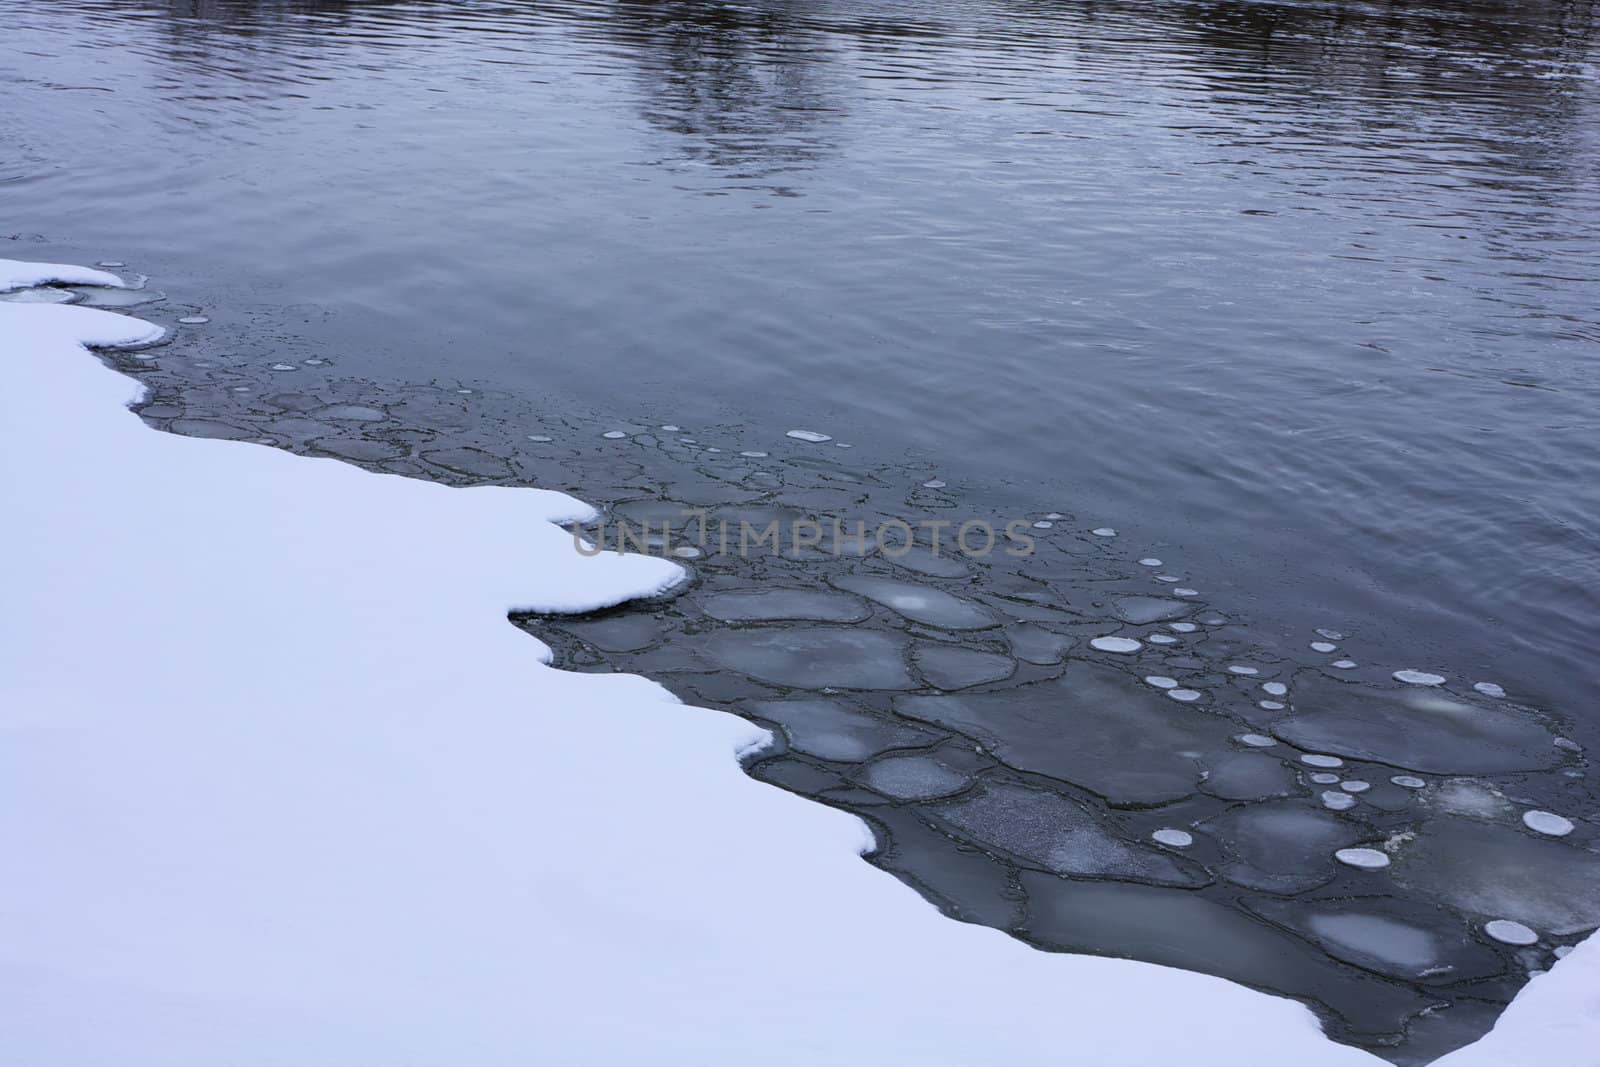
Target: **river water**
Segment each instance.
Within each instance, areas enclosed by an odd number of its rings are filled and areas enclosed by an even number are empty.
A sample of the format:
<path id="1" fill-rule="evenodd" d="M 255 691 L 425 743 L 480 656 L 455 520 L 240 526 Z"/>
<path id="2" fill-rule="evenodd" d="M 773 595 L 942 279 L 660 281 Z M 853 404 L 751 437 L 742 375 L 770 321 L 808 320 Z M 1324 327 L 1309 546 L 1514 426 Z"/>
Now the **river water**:
<path id="1" fill-rule="evenodd" d="M 337 366 L 341 402 L 435 412 L 469 394 L 495 398 L 497 415 L 415 422 L 461 460 L 443 468 L 490 480 L 549 480 L 473 458 L 541 437 L 678 424 L 777 455 L 795 426 L 832 435 L 873 472 L 853 495 L 790 477 L 794 505 L 820 514 L 875 500 L 873 485 L 942 481 L 941 512 L 1102 526 L 1171 565 L 1259 646 L 1298 650 L 1329 626 L 1373 662 L 1498 684 L 1584 743 L 1600 742 L 1593 704 L 1600 611 L 1600 75 L 1594 4 L 867 2 L 466 3 L 301 0 L 0 1 L 0 255 L 119 263 L 213 322 L 201 368 L 239 359 L 239 382 Z M 643 458 L 585 452 L 561 468 L 569 489 L 608 505 L 626 498 L 629 478 L 683 458 L 671 432 Z M 855 796 L 811 763 L 768 779 L 848 807 Z M 190 422 L 219 418 L 253 383 L 183 393 Z M 609 638 L 616 667 L 665 675 L 650 639 Z M 907 861 L 894 869 L 958 915 L 1010 928 L 1013 918 L 969 914 Z M 714 664 L 761 678 L 766 658 L 711 642 Z M 364 463 L 397 462 L 394 439 L 333 452 Z M 784 696 L 789 690 L 721 691 L 683 685 L 705 703 Z M 691 504 L 726 502 L 663 476 L 654 493 Z M 983 795 L 1013 797 L 1037 767 Z M 1019 770 L 994 766 L 956 768 L 992 778 Z M 1128 577 L 1093 569 L 1084 586 Z M 841 461 L 830 441 L 805 454 Z M 671 622 L 680 649 L 696 631 Z M 276 433 L 265 414 L 248 435 Z"/>

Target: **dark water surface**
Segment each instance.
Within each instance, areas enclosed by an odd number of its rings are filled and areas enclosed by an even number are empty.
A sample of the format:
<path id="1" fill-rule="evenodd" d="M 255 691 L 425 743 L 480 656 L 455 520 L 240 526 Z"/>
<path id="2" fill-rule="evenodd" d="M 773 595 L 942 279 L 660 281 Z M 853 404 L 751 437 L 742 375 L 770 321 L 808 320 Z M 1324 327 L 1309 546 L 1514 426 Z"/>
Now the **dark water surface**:
<path id="1" fill-rule="evenodd" d="M 1043 947 L 1127 954 L 1223 974 L 1313 1003 L 1338 1037 L 1416 1063 L 1479 1034 L 1531 971 L 1600 920 L 1594 805 L 1576 749 L 1550 746 L 1551 729 L 1600 744 L 1594 651 L 1600 644 L 1600 73 L 1593 3 L 1395 4 L 121 2 L 0 0 L 0 237 L 4 257 L 124 261 L 172 299 L 136 309 L 159 322 L 199 309 L 211 318 L 148 361 L 124 360 L 156 390 L 145 417 L 176 432 L 258 439 L 419 477 L 555 485 L 639 519 L 696 504 L 747 516 L 1044 518 L 1037 558 L 927 571 L 876 559 L 701 560 L 696 586 L 669 604 L 540 630 L 570 667 L 635 670 L 779 728 L 781 742 L 751 773 L 869 818 L 885 845 L 879 861 L 955 916 L 1007 929 Z M 984 626 L 907 616 L 871 593 L 882 581 L 919 581 L 987 616 Z M 1339 751 L 1356 806 L 1334 810 L 1300 754 Z M 1399 841 L 1393 878 L 1337 867 L 1334 848 Z M 1474 931 L 1515 911 L 1539 929 L 1538 947 L 1512 951 Z M 1517 815 L 1536 805 L 1580 820 L 1568 844 L 1527 835 Z M 1389 678 L 1401 666 L 1438 672 L 1450 696 L 1423 697 Z M 796 621 L 759 597 L 776 586 L 823 597 Z M 1192 851 L 1155 850 L 1148 835 L 1177 825 L 1198 831 Z M 1087 645 L 1113 629 L 1145 643 L 1133 658 Z M 1432 946 L 1416 960 L 1383 955 L 1399 930 Z M 1182 706 L 1143 679 L 1171 675 L 1201 695 Z M 853 449 L 785 440 L 793 426 L 829 433 Z M 1473 693 L 1475 680 L 1503 684 L 1517 713 Z M 1310 651 L 1316 627 L 1341 630 L 1336 653 Z M 1148 603 L 1194 585 L 1193 607 Z"/>
<path id="2" fill-rule="evenodd" d="M 1600 618 L 1600 116 L 1593 4 L 889 3 L 466 3 L 0 0 L 0 233 L 36 234 L 157 276 L 165 287 L 236 307 L 297 305 L 353 372 L 393 382 L 459 377 L 630 418 L 816 428 L 889 453 L 919 448 L 954 479 L 1015 486 L 1017 503 L 1074 511 L 1178 551 L 1209 583 L 1283 631 L 1328 618 L 1429 666 L 1493 678 L 1546 704 L 1581 707 L 1592 698 Z"/>

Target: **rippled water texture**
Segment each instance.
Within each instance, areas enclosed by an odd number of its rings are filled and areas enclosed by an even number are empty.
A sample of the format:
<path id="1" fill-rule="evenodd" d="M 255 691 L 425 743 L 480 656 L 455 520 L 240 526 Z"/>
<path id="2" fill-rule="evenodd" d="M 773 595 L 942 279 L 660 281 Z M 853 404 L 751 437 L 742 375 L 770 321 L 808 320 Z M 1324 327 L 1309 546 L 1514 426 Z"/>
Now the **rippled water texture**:
<path id="1" fill-rule="evenodd" d="M 622 416 L 842 429 L 889 452 L 922 449 L 946 471 L 1009 487 L 1019 505 L 1054 495 L 1185 556 L 1281 632 L 1330 617 L 1419 661 L 1497 676 L 1543 704 L 1586 704 L 1600 629 L 1596 433 L 1600 186 L 1593 4 L 955 3 L 532 3 L 0 0 L 0 234 L 42 235 L 93 260 L 109 256 L 218 304 L 296 309 L 273 328 L 345 347 L 346 371 L 396 383 L 461 377 Z"/>

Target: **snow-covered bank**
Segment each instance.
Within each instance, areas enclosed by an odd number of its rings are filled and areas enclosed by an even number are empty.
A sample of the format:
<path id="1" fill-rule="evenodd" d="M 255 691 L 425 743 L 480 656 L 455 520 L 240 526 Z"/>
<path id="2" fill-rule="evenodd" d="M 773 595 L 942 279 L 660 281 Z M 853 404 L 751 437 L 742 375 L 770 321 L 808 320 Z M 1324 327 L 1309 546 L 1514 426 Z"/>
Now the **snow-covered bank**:
<path id="1" fill-rule="evenodd" d="M 855 857 L 862 835 L 857 820 L 749 781 L 731 756 L 759 733 L 737 719 L 674 705 L 661 688 L 635 677 L 562 674 L 538 664 L 539 646 L 504 622 L 507 607 L 605 604 L 659 588 L 678 573 L 661 559 L 578 556 L 552 521 L 587 511 L 570 497 L 527 490 L 453 490 L 251 446 L 157 435 L 120 407 L 136 389 L 77 347 L 149 340 L 153 329 L 125 317 L 76 308 L 0 305 L 0 345 L 11 376 L 0 409 L 12 600 L 2 625 L 0 839 L 12 873 L 0 889 L 0 1020 L 12 1058 L 29 1064 L 406 1063 L 813 1063 L 1376 1064 L 1374 1057 L 1326 1042 L 1303 1007 L 1203 976 L 1138 963 L 1040 954 L 991 930 L 955 924 Z M 1529 991 L 1563 983 L 1595 954 L 1587 945 Z"/>
<path id="2" fill-rule="evenodd" d="M 126 283 L 119 277 L 106 271 L 67 264 L 39 263 L 0 259 L 0 292 L 53 283 L 72 285 L 86 285 L 122 288 Z"/>

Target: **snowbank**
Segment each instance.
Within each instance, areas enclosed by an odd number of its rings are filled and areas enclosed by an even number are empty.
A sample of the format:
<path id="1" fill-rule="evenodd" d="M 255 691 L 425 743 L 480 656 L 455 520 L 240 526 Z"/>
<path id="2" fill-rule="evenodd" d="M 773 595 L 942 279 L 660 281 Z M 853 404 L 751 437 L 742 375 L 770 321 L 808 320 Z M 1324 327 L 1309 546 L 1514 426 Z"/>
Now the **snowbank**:
<path id="1" fill-rule="evenodd" d="M 0 626 L 0 1015 L 8 1061 L 39 1067 L 625 1064 L 1008 1064 L 1374 1066 L 1375 1057 L 1325 1041 L 1306 1008 L 1213 978 L 1129 961 L 1041 954 L 992 930 L 948 921 L 904 887 L 860 861 L 860 822 L 745 778 L 732 755 L 762 735 L 742 720 L 685 706 L 637 676 L 568 674 L 541 665 L 542 648 L 504 620 L 508 607 L 610 603 L 678 580 L 674 564 L 640 557 L 580 557 L 552 521 L 588 510 L 561 493 L 447 488 L 242 444 L 152 433 L 124 408 L 137 389 L 78 347 L 146 342 L 159 331 L 134 319 L 80 307 L 0 304 L 0 347 L 9 386 L 0 397 L 0 499 L 5 500 L 8 601 Z"/>
<path id="2" fill-rule="evenodd" d="M 1433 1067 L 1505 1067 L 1524 1064 L 1581 1067 L 1600 1063 L 1600 937 L 1592 935 L 1546 973 L 1532 979 L 1506 1009 L 1491 1032 L 1473 1044 L 1434 1061 Z"/>
<path id="3" fill-rule="evenodd" d="M 33 263 L 0 258 L 0 292 L 53 283 L 73 285 L 88 285 L 121 288 L 126 287 L 126 283 L 116 275 L 100 270 L 65 264 Z"/>

